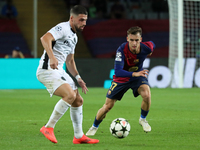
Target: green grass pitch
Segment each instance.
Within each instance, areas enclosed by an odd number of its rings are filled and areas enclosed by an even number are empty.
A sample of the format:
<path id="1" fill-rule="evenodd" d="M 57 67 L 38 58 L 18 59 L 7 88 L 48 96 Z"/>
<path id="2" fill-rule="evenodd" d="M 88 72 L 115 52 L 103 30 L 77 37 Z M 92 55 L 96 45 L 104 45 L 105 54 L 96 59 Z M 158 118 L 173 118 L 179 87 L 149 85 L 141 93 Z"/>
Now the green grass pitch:
<path id="1" fill-rule="evenodd" d="M 72 123 L 70 118 L 69 111 L 60 119 L 55 128 L 55 133 L 58 143 L 54 144 L 47 140 L 38 130 L 47 122 L 56 103 L 61 98 L 54 96 L 51 98 L 46 90 L 0 90 L 0 149 L 3 150 L 117 150 L 188 150 L 196 150 L 200 149 L 200 92 L 199 88 L 185 89 L 161 89 L 151 88 L 152 100 L 152 105 L 147 119 L 153 130 L 149 133 L 143 132 L 142 128 L 139 124 L 138 121 L 140 114 L 141 97 L 134 98 L 130 90 L 126 93 L 121 101 L 116 103 L 114 107 L 107 115 L 107 116 L 101 124 L 96 135 L 92 138 L 96 138 L 101 141 L 96 145 L 82 144 L 76 145 L 72 143 L 73 133 Z M 89 92 L 86 94 L 80 94 L 84 97 L 83 114 L 83 130 L 85 134 L 92 124 L 97 111 L 104 103 L 107 89 L 99 88 L 89 88 Z M 130 134 L 125 139 L 118 139 L 112 136 L 109 131 L 109 126 L 112 120 L 119 117 L 122 117 L 128 120 L 131 126 Z"/>

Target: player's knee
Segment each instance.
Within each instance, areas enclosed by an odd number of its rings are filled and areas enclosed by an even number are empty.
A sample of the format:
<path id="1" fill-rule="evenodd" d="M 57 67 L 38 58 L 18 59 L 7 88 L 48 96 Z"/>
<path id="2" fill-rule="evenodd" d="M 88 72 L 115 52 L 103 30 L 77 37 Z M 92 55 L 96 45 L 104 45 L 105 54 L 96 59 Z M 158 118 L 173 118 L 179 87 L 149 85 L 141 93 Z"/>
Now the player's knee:
<path id="1" fill-rule="evenodd" d="M 83 105 L 83 98 L 81 96 L 77 96 L 73 104 L 71 105 L 74 107 L 78 107 L 82 105 Z"/>
<path id="2" fill-rule="evenodd" d="M 75 101 L 76 97 L 76 95 L 73 91 L 72 93 L 68 93 L 67 95 L 63 97 L 63 100 L 69 103 L 70 104 L 71 104 Z"/>
<path id="3" fill-rule="evenodd" d="M 79 104 L 83 105 L 81 104 L 83 104 L 83 99 L 80 95 L 78 99 Z"/>
<path id="4" fill-rule="evenodd" d="M 104 105 L 104 109 L 106 113 L 110 111 L 112 109 L 113 105 Z"/>
<path id="5" fill-rule="evenodd" d="M 148 93 L 146 94 L 145 95 L 145 99 L 150 99 L 150 94 Z"/>
<path id="6" fill-rule="evenodd" d="M 151 95 L 148 93 L 147 93 L 142 96 L 143 100 L 147 103 L 150 103 L 151 99 Z"/>

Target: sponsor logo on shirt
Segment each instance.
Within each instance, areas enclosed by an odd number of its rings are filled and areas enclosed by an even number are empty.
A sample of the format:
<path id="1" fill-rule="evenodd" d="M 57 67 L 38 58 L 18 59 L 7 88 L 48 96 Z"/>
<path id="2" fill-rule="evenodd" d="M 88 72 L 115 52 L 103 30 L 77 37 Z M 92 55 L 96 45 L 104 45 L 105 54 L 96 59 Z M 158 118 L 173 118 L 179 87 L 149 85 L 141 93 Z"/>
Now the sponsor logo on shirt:
<path id="1" fill-rule="evenodd" d="M 139 61 L 139 59 L 134 59 L 134 63 L 138 63 Z"/>
<path id="2" fill-rule="evenodd" d="M 117 59 L 118 58 L 122 56 L 121 52 L 117 52 L 116 55 Z"/>
<path id="3" fill-rule="evenodd" d="M 121 55 L 122 56 L 121 52 L 117 52 L 116 55 L 115 61 L 122 61 Z"/>
<path id="4" fill-rule="evenodd" d="M 133 72 L 138 70 L 138 67 L 136 66 L 132 66 L 134 67 L 129 68 L 129 72 Z"/>
<path id="5" fill-rule="evenodd" d="M 62 29 L 62 27 L 60 26 L 56 26 L 55 29 L 57 31 L 61 31 Z"/>

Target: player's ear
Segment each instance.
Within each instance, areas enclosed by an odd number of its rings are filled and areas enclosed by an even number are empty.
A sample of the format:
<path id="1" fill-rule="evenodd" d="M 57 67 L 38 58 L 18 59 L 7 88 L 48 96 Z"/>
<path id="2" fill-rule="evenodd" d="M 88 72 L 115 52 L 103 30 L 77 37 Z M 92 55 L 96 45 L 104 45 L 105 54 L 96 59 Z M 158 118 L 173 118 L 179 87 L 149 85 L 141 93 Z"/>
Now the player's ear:
<path id="1" fill-rule="evenodd" d="M 128 41 L 128 35 L 126 38 L 128 43 L 129 39 Z"/>
<path id="2" fill-rule="evenodd" d="M 71 22 L 73 19 L 73 15 L 71 15 L 70 18 Z"/>
<path id="3" fill-rule="evenodd" d="M 142 38 L 141 36 L 140 42 L 142 42 Z"/>

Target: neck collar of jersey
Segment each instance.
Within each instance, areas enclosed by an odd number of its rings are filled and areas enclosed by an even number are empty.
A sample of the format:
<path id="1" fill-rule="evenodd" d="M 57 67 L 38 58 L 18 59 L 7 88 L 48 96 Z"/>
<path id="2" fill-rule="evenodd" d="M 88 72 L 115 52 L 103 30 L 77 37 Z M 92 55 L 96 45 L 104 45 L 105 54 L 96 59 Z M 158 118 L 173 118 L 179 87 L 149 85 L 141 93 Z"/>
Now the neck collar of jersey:
<path id="1" fill-rule="evenodd" d="M 71 27 L 71 31 L 75 34 L 76 33 Z"/>
<path id="2" fill-rule="evenodd" d="M 129 42 L 127 42 L 127 46 L 129 51 L 134 54 L 139 54 L 141 51 L 141 44 L 140 42 L 139 52 L 137 53 L 138 52 L 134 53 L 132 52 L 129 47 Z"/>

